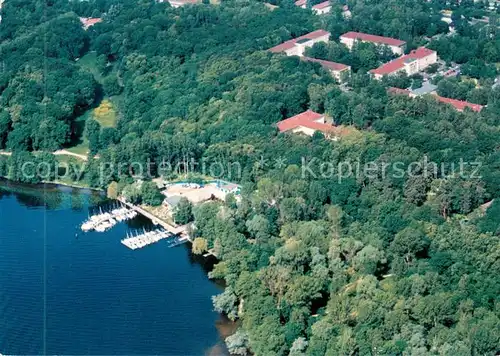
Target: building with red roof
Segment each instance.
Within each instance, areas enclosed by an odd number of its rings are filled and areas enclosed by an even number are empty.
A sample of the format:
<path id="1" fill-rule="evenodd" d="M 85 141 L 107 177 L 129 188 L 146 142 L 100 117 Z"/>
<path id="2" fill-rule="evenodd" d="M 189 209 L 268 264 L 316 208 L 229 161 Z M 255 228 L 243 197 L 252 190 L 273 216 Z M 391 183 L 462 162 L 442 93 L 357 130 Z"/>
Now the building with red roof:
<path id="1" fill-rule="evenodd" d="M 411 91 L 407 89 L 403 89 L 395 87 L 390 87 L 386 90 L 389 94 L 398 95 L 402 95 L 410 97 L 415 97 L 415 96 Z"/>
<path id="2" fill-rule="evenodd" d="M 325 14 L 330 12 L 332 7 L 330 3 L 330 1 L 324 1 L 324 2 L 317 4 L 313 6 L 312 7 L 313 12 L 314 12 L 319 15 Z"/>
<path id="3" fill-rule="evenodd" d="M 318 4 L 312 6 L 311 8 L 313 12 L 319 15 L 323 14 L 328 13 L 330 12 L 332 7 L 330 1 L 328 0 L 329 1 L 324 1 Z M 307 7 L 307 0 L 299 0 L 295 2 L 295 5 L 304 9 L 308 8 Z"/>
<path id="4" fill-rule="evenodd" d="M 290 56 L 294 55 L 303 56 L 306 47 L 312 47 L 315 43 L 324 42 L 328 42 L 330 37 L 330 33 L 324 30 L 317 30 L 312 32 L 294 39 L 289 40 L 281 44 L 271 48 L 268 50 L 274 53 L 279 53 L 283 52 Z"/>
<path id="5" fill-rule="evenodd" d="M 340 42 L 346 45 L 350 50 L 357 41 L 364 42 L 368 42 L 372 43 L 376 45 L 384 45 L 389 47 L 394 54 L 402 55 L 405 52 L 406 42 L 401 40 L 392 38 L 358 32 L 351 31 L 344 34 L 340 36 Z"/>
<path id="6" fill-rule="evenodd" d="M 302 57 L 305 61 L 317 63 L 330 72 L 334 78 L 335 78 L 339 81 L 341 81 L 343 72 L 344 73 L 349 73 L 351 69 L 351 67 L 347 65 L 335 62 L 328 61 L 309 57 Z"/>
<path id="7" fill-rule="evenodd" d="M 313 136 L 318 131 L 323 133 L 326 138 L 336 140 L 340 137 L 348 134 L 354 130 L 350 128 L 341 126 L 335 126 L 327 122 L 325 115 L 317 113 L 308 109 L 307 111 L 287 119 L 281 121 L 277 123 L 278 130 L 281 132 L 301 133 L 309 136 Z"/>
<path id="8" fill-rule="evenodd" d="M 436 94 L 431 95 L 439 102 L 450 105 L 456 109 L 456 110 L 461 112 L 468 108 L 475 112 L 480 112 L 485 106 L 481 105 L 459 100 L 442 97 Z M 387 90 L 389 94 L 400 95 L 404 95 L 413 98 L 417 96 L 410 91 L 411 90 L 397 88 L 393 87 L 389 87 Z"/>
<path id="9" fill-rule="evenodd" d="M 86 30 L 97 23 L 103 22 L 101 18 L 89 18 L 79 17 L 80 21 L 82 24 L 84 29 Z"/>
<path id="10" fill-rule="evenodd" d="M 469 108 L 473 111 L 475 112 L 479 112 L 483 109 L 483 105 L 476 104 L 465 101 L 457 100 L 455 99 L 445 98 L 438 95 L 434 95 L 439 102 L 443 103 L 448 104 L 454 107 L 456 110 L 461 112 L 465 110 L 465 108 Z"/>
<path id="11" fill-rule="evenodd" d="M 352 18 L 352 14 L 350 10 L 348 5 L 344 5 L 342 9 L 342 16 L 346 19 L 348 19 Z"/>
<path id="12" fill-rule="evenodd" d="M 410 52 L 409 54 L 402 56 L 384 64 L 377 68 L 370 71 L 370 72 L 376 79 L 380 79 L 385 75 L 392 75 L 403 71 L 407 73 L 409 76 L 417 73 L 428 67 L 428 66 L 437 62 L 437 53 L 434 51 L 420 46 L 419 48 Z"/>

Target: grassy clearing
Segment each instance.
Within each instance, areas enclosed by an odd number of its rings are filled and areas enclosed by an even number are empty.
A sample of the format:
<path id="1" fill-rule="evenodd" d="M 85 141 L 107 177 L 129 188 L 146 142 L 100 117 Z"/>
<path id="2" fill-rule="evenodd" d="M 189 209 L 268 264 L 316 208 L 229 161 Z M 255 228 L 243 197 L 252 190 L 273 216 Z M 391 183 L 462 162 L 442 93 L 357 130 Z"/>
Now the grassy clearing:
<path id="1" fill-rule="evenodd" d="M 65 185 L 74 187 L 83 188 L 89 188 L 90 186 L 84 181 L 76 181 L 72 180 L 70 175 L 68 174 L 67 169 L 68 165 L 72 163 L 76 163 L 78 165 L 82 165 L 86 163 L 81 160 L 73 156 L 69 155 L 59 155 L 55 156 L 60 165 L 58 172 L 59 179 L 51 182 L 52 183 Z M 74 167 L 73 169 L 78 169 Z"/>
<path id="2" fill-rule="evenodd" d="M 115 127 L 117 120 L 117 113 L 116 108 L 112 101 L 108 99 L 103 99 L 97 108 L 92 110 L 92 118 L 99 122 L 103 128 L 110 127 Z"/>
<path id="3" fill-rule="evenodd" d="M 79 164 L 85 163 L 84 162 L 81 158 L 70 155 L 60 154 L 57 155 L 55 155 L 56 160 L 60 163 L 64 163 L 75 162 Z"/>
<path id="4" fill-rule="evenodd" d="M 81 142 L 76 145 L 65 149 L 68 151 L 77 154 L 83 155 L 87 155 L 89 151 L 89 148 L 88 141 L 84 138 L 79 141 Z"/>
<path id="5" fill-rule="evenodd" d="M 78 63 L 81 67 L 86 69 L 90 71 L 98 83 L 102 84 L 103 78 L 102 74 L 101 74 L 97 68 L 97 56 L 96 52 L 90 52 L 81 57 L 78 61 Z"/>

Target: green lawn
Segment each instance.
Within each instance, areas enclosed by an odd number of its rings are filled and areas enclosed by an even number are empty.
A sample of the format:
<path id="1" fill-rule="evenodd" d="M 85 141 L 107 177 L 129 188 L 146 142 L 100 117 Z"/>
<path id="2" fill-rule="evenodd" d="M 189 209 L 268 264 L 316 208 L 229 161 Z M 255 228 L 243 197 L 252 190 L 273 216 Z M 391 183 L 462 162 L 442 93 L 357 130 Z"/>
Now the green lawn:
<path id="1" fill-rule="evenodd" d="M 77 63 L 82 67 L 88 69 L 93 75 L 97 82 L 101 83 L 102 85 L 103 77 L 101 74 L 97 69 L 96 63 L 97 59 L 97 57 L 96 52 L 89 52 L 79 59 Z"/>
<path id="2" fill-rule="evenodd" d="M 59 163 L 68 163 L 72 161 L 81 162 L 81 160 L 77 158 L 70 155 L 56 155 L 55 158 Z"/>
<path id="3" fill-rule="evenodd" d="M 76 154 L 87 155 L 89 151 L 88 141 L 84 138 L 79 141 L 81 142 L 74 146 L 66 148 L 67 152 L 68 151 Z"/>
<path id="4" fill-rule="evenodd" d="M 86 155 L 88 150 L 88 143 L 84 135 L 85 124 L 88 117 L 92 110 L 91 108 L 74 120 L 75 136 L 79 138 L 75 140 L 68 146 L 64 148 L 74 153 Z"/>

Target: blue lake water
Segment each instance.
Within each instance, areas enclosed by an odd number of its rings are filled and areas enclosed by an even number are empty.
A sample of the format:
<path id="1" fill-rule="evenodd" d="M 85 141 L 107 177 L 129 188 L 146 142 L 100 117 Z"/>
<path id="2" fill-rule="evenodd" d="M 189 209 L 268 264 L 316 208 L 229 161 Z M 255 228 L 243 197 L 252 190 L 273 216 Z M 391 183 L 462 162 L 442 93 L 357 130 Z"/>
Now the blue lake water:
<path id="1" fill-rule="evenodd" d="M 217 326 L 224 324 L 220 316 L 212 310 L 211 296 L 221 292 L 221 288 L 207 278 L 207 272 L 202 260 L 197 260 L 190 254 L 188 246 L 169 248 L 161 242 L 133 252 L 119 242 L 131 228 L 141 228 L 147 222 L 140 219 L 118 225 L 108 232 L 84 234 L 77 228 L 95 206 L 96 199 L 90 194 L 66 188 L 9 192 L 0 184 L 0 352 L 6 354 L 139 355 L 191 355 L 218 354 L 223 353 Z"/>

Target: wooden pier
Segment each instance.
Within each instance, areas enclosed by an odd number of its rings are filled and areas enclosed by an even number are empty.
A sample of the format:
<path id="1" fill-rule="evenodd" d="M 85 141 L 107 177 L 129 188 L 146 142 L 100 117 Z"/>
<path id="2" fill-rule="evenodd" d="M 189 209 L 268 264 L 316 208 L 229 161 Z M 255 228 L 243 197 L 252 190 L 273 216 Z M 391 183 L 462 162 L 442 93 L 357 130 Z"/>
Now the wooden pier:
<path id="1" fill-rule="evenodd" d="M 179 235 L 183 237 L 188 235 L 186 227 L 184 226 L 175 227 L 159 218 L 142 208 L 133 204 L 127 202 L 122 198 L 120 197 L 117 199 L 131 209 L 136 211 L 151 220 L 155 225 L 159 225 L 169 232 L 174 235 Z"/>

